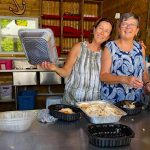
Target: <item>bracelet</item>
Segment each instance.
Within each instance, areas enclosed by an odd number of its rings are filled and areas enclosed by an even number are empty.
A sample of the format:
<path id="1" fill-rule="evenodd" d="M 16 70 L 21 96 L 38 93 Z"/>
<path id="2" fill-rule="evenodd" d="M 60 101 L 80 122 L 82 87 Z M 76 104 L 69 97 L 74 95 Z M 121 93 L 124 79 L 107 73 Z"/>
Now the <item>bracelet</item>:
<path id="1" fill-rule="evenodd" d="M 150 84 L 150 81 L 149 81 L 145 83 L 144 84 L 145 87 L 149 82 Z"/>

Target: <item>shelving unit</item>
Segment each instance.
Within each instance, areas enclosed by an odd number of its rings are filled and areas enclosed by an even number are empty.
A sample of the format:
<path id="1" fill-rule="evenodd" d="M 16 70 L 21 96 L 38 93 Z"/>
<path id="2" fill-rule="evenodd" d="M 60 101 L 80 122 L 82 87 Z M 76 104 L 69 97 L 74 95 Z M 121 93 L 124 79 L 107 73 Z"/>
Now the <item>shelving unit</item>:
<path id="1" fill-rule="evenodd" d="M 64 54 L 68 53 L 74 44 L 87 39 L 90 35 L 90 31 L 94 23 L 98 18 L 102 17 L 103 1 L 105 0 L 42 0 L 41 15 L 41 27 L 44 28 L 50 28 L 53 30 L 56 42 L 56 45 L 58 49 L 59 54 Z"/>
<path id="2" fill-rule="evenodd" d="M 150 43 L 149 45 L 150 35 L 150 1 L 148 1 L 148 6 L 147 17 L 146 30 L 145 39 L 146 37 L 146 43 L 147 49 L 150 49 Z M 150 55 L 150 51 L 146 51 L 146 53 L 149 57 Z"/>

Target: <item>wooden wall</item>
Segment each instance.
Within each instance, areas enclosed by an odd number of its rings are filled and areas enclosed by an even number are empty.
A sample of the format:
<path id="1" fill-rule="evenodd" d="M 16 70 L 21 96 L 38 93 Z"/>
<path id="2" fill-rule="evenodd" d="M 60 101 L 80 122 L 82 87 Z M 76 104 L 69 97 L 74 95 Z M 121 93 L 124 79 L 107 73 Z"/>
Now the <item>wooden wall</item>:
<path id="1" fill-rule="evenodd" d="M 141 18 L 140 25 L 140 30 L 138 38 L 139 39 L 144 41 L 147 47 L 147 48 L 146 52 L 148 56 L 150 53 L 150 38 L 147 33 L 147 26 L 148 10 L 149 0 L 114 0 L 112 1 L 108 0 L 104 0 L 103 12 L 103 16 L 105 17 L 109 17 L 114 19 L 115 21 L 115 14 L 118 13 L 133 12 L 137 14 Z"/>
<path id="2" fill-rule="evenodd" d="M 139 39 L 144 41 L 147 47 L 146 53 L 148 54 L 146 55 L 150 55 L 150 25 L 150 21 L 147 21 L 148 15 L 148 6 L 150 8 L 150 0 L 114 0 L 112 1 L 108 0 L 104 0 L 103 12 L 103 16 L 112 18 L 116 21 L 114 18 L 115 18 L 115 14 L 118 13 L 133 12 L 140 16 L 141 18 L 140 30 L 138 38 Z M 41 15 L 41 4 L 42 0 L 0 0 L 0 16 L 6 16 L 33 17 L 40 17 Z M 114 39 L 116 37 L 115 34 L 113 35 Z M 148 24 L 149 26 L 149 32 L 147 31 L 148 29 Z M 149 11 L 149 16 L 150 14 L 150 10 Z"/>
<path id="3" fill-rule="evenodd" d="M 40 11 L 41 9 L 40 10 L 41 5 L 39 4 L 41 4 L 41 0 L 0 0 L 0 16 L 16 16 L 31 17 L 39 17 L 41 13 Z"/>

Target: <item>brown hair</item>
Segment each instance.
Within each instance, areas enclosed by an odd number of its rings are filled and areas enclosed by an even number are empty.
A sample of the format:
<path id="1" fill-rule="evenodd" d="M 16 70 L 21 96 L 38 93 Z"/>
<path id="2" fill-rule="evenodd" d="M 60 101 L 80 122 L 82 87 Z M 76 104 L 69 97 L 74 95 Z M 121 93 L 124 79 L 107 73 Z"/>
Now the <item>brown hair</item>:
<path id="1" fill-rule="evenodd" d="M 113 31 L 114 24 L 110 19 L 106 18 L 99 18 L 92 27 L 91 32 L 90 30 L 89 43 L 91 43 L 94 37 L 93 30 L 95 27 L 96 29 L 98 25 L 103 21 L 110 23 L 112 27 L 112 32 L 111 30 L 110 37 Z M 101 44 L 104 45 L 105 45 L 107 41 L 106 41 L 103 43 Z M 102 47 L 103 47 L 104 46 L 102 46 Z"/>

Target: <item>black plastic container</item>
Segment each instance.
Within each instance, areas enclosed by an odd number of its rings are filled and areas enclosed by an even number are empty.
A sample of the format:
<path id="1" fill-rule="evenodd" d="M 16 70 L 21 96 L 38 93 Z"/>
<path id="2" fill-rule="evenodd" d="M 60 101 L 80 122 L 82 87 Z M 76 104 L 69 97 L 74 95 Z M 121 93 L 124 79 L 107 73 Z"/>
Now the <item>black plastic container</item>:
<path id="1" fill-rule="evenodd" d="M 92 125 L 88 126 L 88 130 L 89 142 L 95 146 L 100 147 L 116 147 L 128 145 L 130 144 L 131 140 L 134 136 L 134 131 L 133 133 L 132 129 L 125 125 L 119 124 L 115 124 L 109 123 L 111 124 L 100 124 Z"/>
<path id="2" fill-rule="evenodd" d="M 60 104 L 54 104 L 56 105 L 51 105 L 48 107 L 50 115 L 52 115 L 52 116 L 61 120 L 68 121 L 72 121 L 79 120 L 80 116 L 81 116 L 80 111 L 81 113 L 80 109 L 73 106 Z M 73 109 L 71 110 L 75 113 L 71 114 L 66 114 L 58 111 L 61 110 L 63 108 L 68 108 Z"/>
<path id="3" fill-rule="evenodd" d="M 128 115 L 130 116 L 135 115 L 141 112 L 142 110 L 142 108 L 143 104 L 139 102 L 134 102 L 135 101 L 129 100 L 125 100 L 123 101 L 122 101 L 115 103 L 115 105 L 125 111 L 127 114 Z M 135 106 L 135 108 L 127 108 L 125 107 L 126 103 L 131 104 L 133 103 L 133 101 Z"/>

